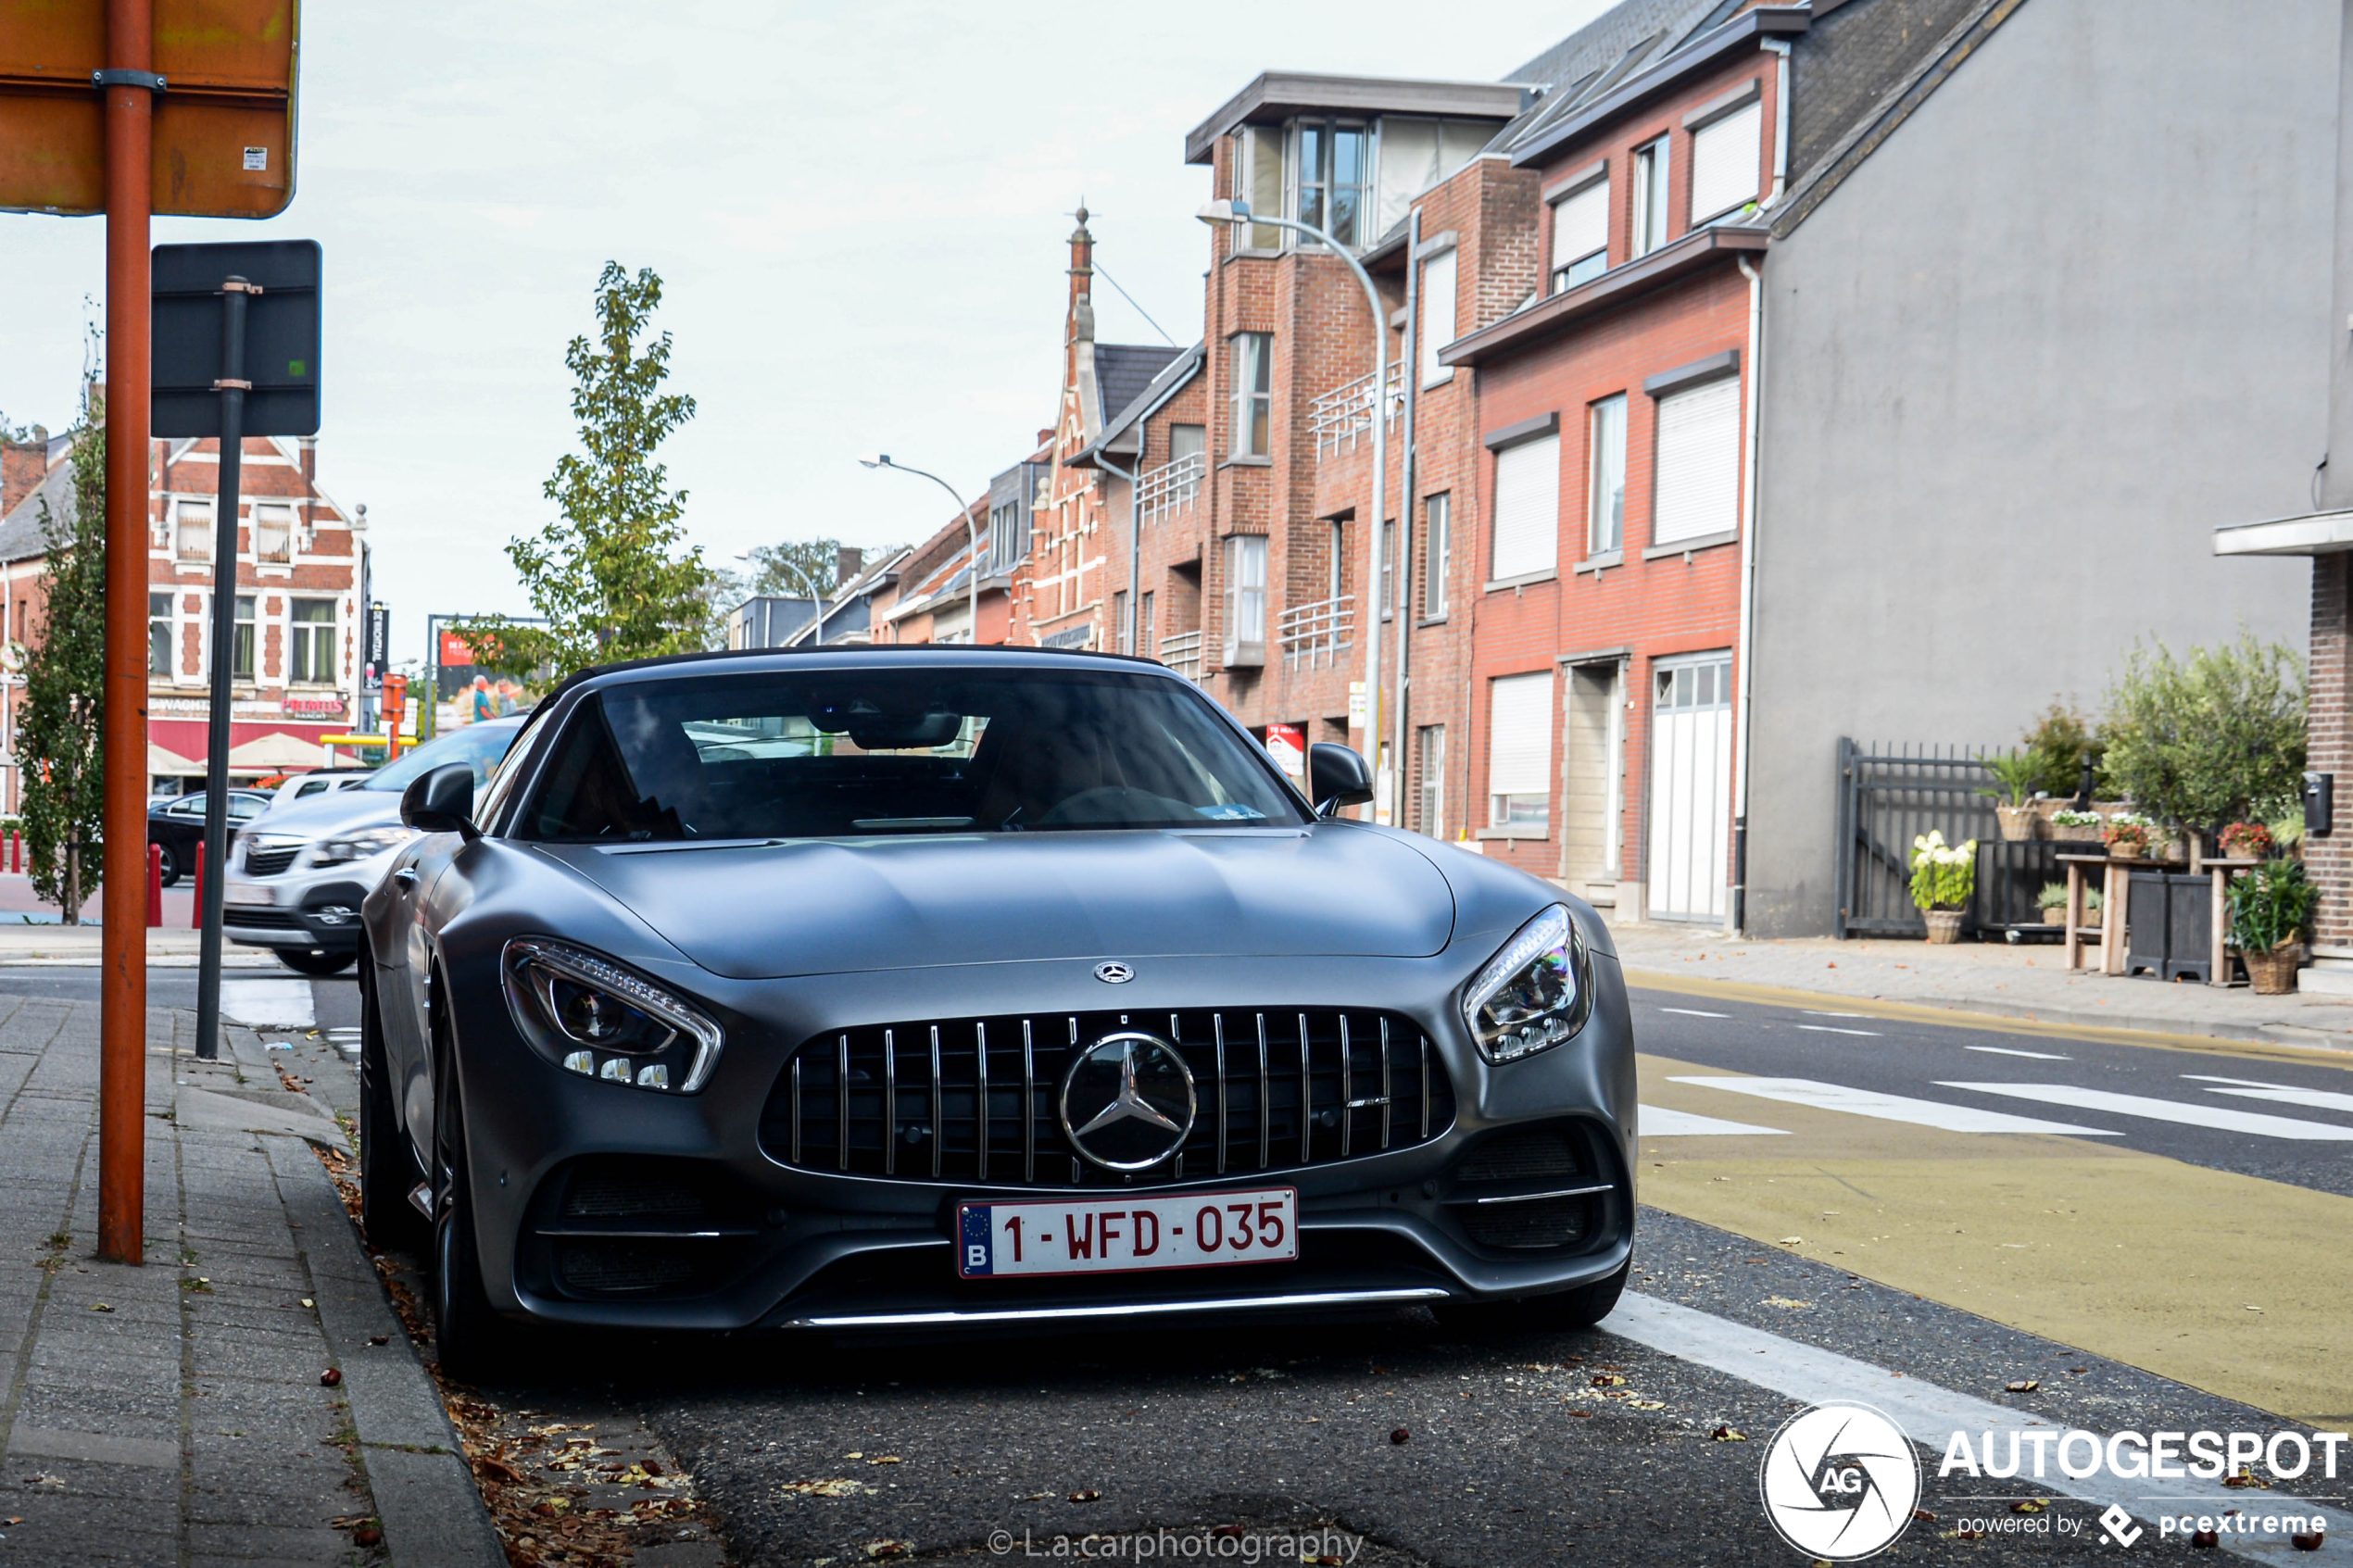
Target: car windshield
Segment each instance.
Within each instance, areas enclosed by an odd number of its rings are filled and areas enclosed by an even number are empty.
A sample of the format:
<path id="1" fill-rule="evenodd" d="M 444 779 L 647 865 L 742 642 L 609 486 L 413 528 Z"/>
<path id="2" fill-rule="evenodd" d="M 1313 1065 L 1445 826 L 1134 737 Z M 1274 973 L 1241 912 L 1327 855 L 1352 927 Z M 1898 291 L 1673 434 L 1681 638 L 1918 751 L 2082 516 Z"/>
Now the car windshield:
<path id="1" fill-rule="evenodd" d="M 430 742 L 372 773 L 360 787 L 381 791 L 399 791 L 424 771 L 451 763 L 464 762 L 472 766 L 477 793 L 485 787 L 519 733 L 519 723 L 468 725 Z"/>
<path id="2" fill-rule="evenodd" d="M 573 716 L 522 829 L 524 837 L 573 841 L 837 837 L 928 832 L 1212 828 L 1300 824 L 1309 819 L 1267 763 L 1189 688 L 1165 678 L 1104 671 L 932 670 L 824 671 L 617 686 L 592 696 Z"/>

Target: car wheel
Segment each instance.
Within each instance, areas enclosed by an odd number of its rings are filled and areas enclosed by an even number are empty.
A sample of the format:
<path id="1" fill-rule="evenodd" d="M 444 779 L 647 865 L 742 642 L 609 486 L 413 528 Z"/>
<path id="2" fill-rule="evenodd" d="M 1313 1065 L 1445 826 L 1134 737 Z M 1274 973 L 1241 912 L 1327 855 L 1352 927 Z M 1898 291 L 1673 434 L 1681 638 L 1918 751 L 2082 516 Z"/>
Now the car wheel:
<path id="1" fill-rule="evenodd" d="M 356 951 L 332 951 L 318 949 L 279 948 L 276 953 L 281 962 L 298 972 L 313 976 L 325 976 L 336 973 L 352 965 L 357 956 Z"/>
<path id="2" fill-rule="evenodd" d="M 361 1224 L 368 1241 L 382 1249 L 422 1250 L 430 1238 L 425 1220 L 409 1196 L 424 1178 L 395 1113 L 396 1089 L 390 1079 L 372 977 L 363 965 L 360 980 L 362 1018 L 359 1073 Z"/>
<path id="3" fill-rule="evenodd" d="M 174 886 L 180 879 L 181 870 L 177 854 L 170 844 L 159 845 L 160 884 L 167 888 Z"/>
<path id="4" fill-rule="evenodd" d="M 1559 1333 L 1591 1328 L 1613 1311 L 1627 1284 L 1631 1261 L 1611 1276 L 1570 1290 L 1504 1301 L 1448 1303 L 1432 1308 L 1441 1326 L 1451 1330 L 1485 1336 L 1518 1333 Z"/>
<path id="5" fill-rule="evenodd" d="M 443 1372 L 462 1382 L 474 1383 L 516 1372 L 508 1325 L 492 1311 L 482 1281 L 466 1152 L 462 1098 L 445 1025 L 436 1018 L 434 1028 L 435 1092 L 432 1302 L 437 1356 Z"/>

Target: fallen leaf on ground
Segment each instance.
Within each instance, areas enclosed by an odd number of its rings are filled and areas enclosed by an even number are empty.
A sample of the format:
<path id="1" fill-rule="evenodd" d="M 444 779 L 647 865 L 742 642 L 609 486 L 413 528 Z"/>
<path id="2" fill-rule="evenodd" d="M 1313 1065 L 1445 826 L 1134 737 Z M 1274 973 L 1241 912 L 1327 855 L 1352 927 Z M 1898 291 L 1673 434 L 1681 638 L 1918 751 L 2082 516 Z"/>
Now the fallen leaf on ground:
<path id="1" fill-rule="evenodd" d="M 1719 1424 L 1711 1431 L 1711 1437 L 1718 1441 L 1748 1441 L 1746 1435 L 1726 1424 Z"/>
<path id="2" fill-rule="evenodd" d="M 902 1457 L 895 1455 L 881 1455 L 865 1461 L 869 1465 L 884 1465 L 903 1463 Z M 648 1474 L 659 1474 L 649 1467 Z"/>
<path id="3" fill-rule="evenodd" d="M 1656 1410 L 1665 1408 L 1664 1401 L 1636 1399 L 1630 1401 L 1631 1408 L 1642 1410 Z"/>
<path id="4" fill-rule="evenodd" d="M 1068 1500 L 1074 1502 L 1089 1502 L 1101 1499 L 1101 1492 L 1094 1489 L 1083 1489 L 1068 1493 Z"/>
<path id="5" fill-rule="evenodd" d="M 900 1539 L 883 1538 L 869 1541 L 862 1548 L 868 1560 L 879 1560 L 896 1558 L 912 1552 L 912 1542 Z"/>
<path id="6" fill-rule="evenodd" d="M 117 1311 L 112 1305 L 101 1302 L 93 1304 L 89 1310 L 94 1312 L 111 1313 Z"/>
<path id="7" fill-rule="evenodd" d="M 2022 1379 L 2012 1381 L 2005 1385 L 2005 1391 L 2015 1393 L 2030 1393 L 2039 1390 L 2039 1381 L 2032 1379 Z"/>
<path id="8" fill-rule="evenodd" d="M 1809 1301 L 1777 1296 L 1772 1296 L 1764 1298 L 1763 1304 L 1777 1308 L 1788 1310 L 1798 1310 L 1810 1308 L 1813 1304 Z"/>
<path id="9" fill-rule="evenodd" d="M 1595 1374 L 1591 1378 L 1591 1386 L 1597 1387 L 1623 1386 L 1627 1380 L 1622 1376 L 1610 1374 Z"/>
<path id="10" fill-rule="evenodd" d="M 2046 1502 L 2036 1499 L 2027 1499 L 2014 1504 L 2011 1511 L 2015 1513 L 2023 1514 L 2038 1514 L 2045 1512 L 2048 1506 Z"/>
<path id="11" fill-rule="evenodd" d="M 862 1483 L 849 1478 L 828 1478 L 784 1483 L 780 1489 L 785 1493 L 807 1496 L 835 1498 L 853 1496 L 874 1489 Z"/>
<path id="12" fill-rule="evenodd" d="M 477 1471 L 484 1478 L 509 1485 L 522 1484 L 525 1477 L 511 1466 L 494 1457 L 485 1457 L 477 1461 Z"/>

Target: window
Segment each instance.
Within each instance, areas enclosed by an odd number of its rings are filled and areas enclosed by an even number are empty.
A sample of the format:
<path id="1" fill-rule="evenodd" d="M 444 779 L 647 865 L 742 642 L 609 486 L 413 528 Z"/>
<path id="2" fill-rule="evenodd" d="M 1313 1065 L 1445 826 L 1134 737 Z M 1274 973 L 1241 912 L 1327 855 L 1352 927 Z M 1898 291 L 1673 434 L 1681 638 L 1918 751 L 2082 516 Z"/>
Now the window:
<path id="1" fill-rule="evenodd" d="M 1271 384 L 1271 333 L 1243 332 L 1233 337 L 1233 373 L 1231 397 L 1232 428 L 1229 442 L 1229 457 L 1264 458 L 1270 453 Z"/>
<path id="2" fill-rule="evenodd" d="M 1668 138 L 1663 137 L 1639 149 L 1633 155 L 1633 180 L 1629 215 L 1629 257 L 1642 257 L 1666 244 L 1667 236 Z"/>
<path id="3" fill-rule="evenodd" d="M 1545 671 L 1495 679 L 1491 684 L 1490 763 L 1489 770 L 1490 826 L 1540 838 L 1548 833 L 1553 672 Z"/>
<path id="4" fill-rule="evenodd" d="M 1740 380 L 1728 376 L 1658 400 L 1653 546 L 1732 533 L 1739 524 Z"/>
<path id="5" fill-rule="evenodd" d="M 1286 201 L 1285 148 L 1288 134 L 1282 127 L 1245 127 L 1236 144 L 1235 193 L 1255 211 L 1284 217 Z M 1249 225 L 1242 244 L 1247 249 L 1276 250 L 1283 245 L 1287 231 L 1269 225 Z"/>
<path id="6" fill-rule="evenodd" d="M 333 684 L 337 673 L 335 651 L 335 605 L 333 599 L 296 598 L 292 601 L 290 632 L 291 648 L 290 680 L 296 684 Z"/>
<path id="7" fill-rule="evenodd" d="M 1129 599 L 1125 589 L 1114 592 L 1113 598 L 1113 617 L 1118 651 L 1123 654 L 1134 654 L 1135 646 L 1127 615 Z"/>
<path id="8" fill-rule="evenodd" d="M 1627 398 L 1621 394 L 1593 403 L 1590 409 L 1591 493 L 1589 498 L 1589 552 L 1596 557 L 1622 549 L 1626 467 Z"/>
<path id="9" fill-rule="evenodd" d="M 255 597 L 242 595 L 234 598 L 232 648 L 232 680 L 250 683 L 256 679 Z M 332 614 L 332 601 L 313 601 L 326 605 Z"/>
<path id="10" fill-rule="evenodd" d="M 1226 633 L 1224 664 L 1238 667 L 1260 667 L 1265 661 L 1267 541 L 1264 535 L 1237 534 L 1227 539 Z"/>
<path id="11" fill-rule="evenodd" d="M 1155 593 L 1147 590 L 1140 596 L 1138 632 L 1139 648 L 1142 650 L 1154 650 L 1157 646 L 1154 637 Z"/>
<path id="12" fill-rule="evenodd" d="M 1557 293 L 1599 275 L 1607 268 L 1608 182 L 1605 176 L 1554 202 L 1553 208 L 1553 292 Z"/>
<path id="13" fill-rule="evenodd" d="M 1346 525 L 1342 521 L 1333 520 L 1328 526 L 1327 588 L 1326 599 L 1336 601 L 1341 597 L 1345 587 L 1346 545 Z"/>
<path id="14" fill-rule="evenodd" d="M 1451 555 L 1451 494 L 1442 493 L 1426 497 L 1423 558 L 1423 616 L 1433 621 L 1448 614 L 1447 583 Z"/>
<path id="15" fill-rule="evenodd" d="M 1396 587 L 1397 561 L 1396 558 L 1397 526 L 1392 520 L 1383 523 L 1380 535 L 1380 558 L 1376 590 L 1380 618 L 1384 621 L 1393 619 L 1396 607 Z"/>
<path id="16" fill-rule="evenodd" d="M 180 499 L 174 506 L 176 558 L 184 561 L 210 561 L 213 551 L 213 508 L 210 502 Z"/>
<path id="17" fill-rule="evenodd" d="M 1416 733 L 1418 777 L 1418 812 L 1416 825 L 1420 833 L 1434 838 L 1444 838 L 1444 781 L 1446 759 L 1446 730 L 1442 724 L 1420 727 Z"/>
<path id="18" fill-rule="evenodd" d="M 1559 510 L 1559 437 L 1554 433 L 1504 448 L 1496 454 L 1496 465 L 1491 579 L 1500 581 L 1540 572 L 1555 568 Z"/>
<path id="19" fill-rule="evenodd" d="M 252 510 L 253 548 L 257 562 L 291 563 L 293 549 L 294 510 L 290 505 L 257 502 Z"/>
<path id="20" fill-rule="evenodd" d="M 1363 232 L 1373 137 L 1368 127 L 1357 122 L 1302 119 L 1296 122 L 1299 180 L 1296 216 L 1299 221 L 1327 232 L 1339 245 L 1356 248 L 1367 241 Z"/>
<path id="21" fill-rule="evenodd" d="M 1761 104 L 1754 99 L 1745 106 L 1700 128 L 1692 136 L 1691 225 L 1694 227 L 1750 202 L 1758 193 L 1762 173 Z"/>
<path id="22" fill-rule="evenodd" d="M 1426 260 L 1423 266 L 1418 357 L 1422 385 L 1428 387 L 1451 378 L 1452 369 L 1439 363 L 1439 350 L 1454 340 L 1457 316 L 1457 252 L 1451 248 Z"/>
<path id="23" fill-rule="evenodd" d="M 1367 234 L 1374 239 L 1388 233 L 1407 216 L 1414 197 L 1440 183 L 1468 163 L 1494 137 L 1495 126 L 1490 121 L 1384 116 L 1378 124 L 1375 209 Z"/>
<path id="24" fill-rule="evenodd" d="M 1027 528 L 1024 504 L 1018 496 L 1013 500 L 992 508 L 990 512 L 987 559 L 990 571 L 1000 571 L 1022 558 L 1027 552 Z"/>
<path id="25" fill-rule="evenodd" d="M 1206 427 L 1197 424 L 1172 424 L 1169 429 L 1171 487 L 1165 505 L 1181 508 L 1198 498 L 1207 447 Z"/>
<path id="26" fill-rule="evenodd" d="M 172 643 L 173 639 L 173 612 L 172 595 L 168 594 L 149 594 L 149 655 L 148 672 L 151 677 L 169 678 L 173 672 Z"/>

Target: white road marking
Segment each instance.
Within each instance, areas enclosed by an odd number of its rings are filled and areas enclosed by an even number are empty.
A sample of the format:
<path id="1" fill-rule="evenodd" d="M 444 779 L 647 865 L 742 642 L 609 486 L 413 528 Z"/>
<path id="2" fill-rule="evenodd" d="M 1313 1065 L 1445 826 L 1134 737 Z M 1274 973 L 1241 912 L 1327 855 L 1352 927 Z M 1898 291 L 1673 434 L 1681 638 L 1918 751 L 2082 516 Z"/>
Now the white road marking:
<path id="1" fill-rule="evenodd" d="M 1666 1013 L 1713 1019 L 1725 1019 L 1731 1016 L 1724 1013 L 1688 1009 L 1662 1007 L 1657 1010 Z"/>
<path id="2" fill-rule="evenodd" d="M 1928 1449 L 1931 1469 L 1957 1433 L 2016 1432 L 2039 1424 L 2025 1411 L 2004 1407 L 1869 1363 L 1630 1290 L 1601 1326 L 1604 1331 L 1791 1399 L 1811 1403 L 1840 1399 L 1867 1403 L 1887 1414 L 1916 1443 Z M 2187 1512 L 2219 1514 L 2230 1508 L 2253 1518 L 2318 1515 L 2326 1521 L 2322 1562 L 2333 1550 L 2342 1562 L 2353 1514 L 2273 1492 L 2226 1489 L 2219 1480 L 2171 1479 L 2155 1483 L 2102 1470 L 2086 1478 L 2069 1477 L 2054 1463 L 2032 1484 L 2101 1508 L 2113 1503 L 2144 1520 Z M 2308 1561 L 2306 1554 L 2291 1552 L 2284 1533 L 2244 1535 L 2235 1532 L 2221 1537 L 2224 1549 L 2250 1557 L 2279 1562 Z M 2159 1498 L 2145 1493 L 2151 1483 L 2166 1488 Z"/>
<path id="3" fill-rule="evenodd" d="M 2111 1132 L 1980 1110 L 1974 1107 L 1931 1101 L 1803 1079 L 1696 1075 L 1673 1077 L 1670 1081 L 1703 1085 L 1772 1100 L 1964 1133 L 2043 1133 L 2101 1136 L 2121 1135 Z"/>
<path id="4" fill-rule="evenodd" d="M 2016 1048 L 1982 1046 L 1966 1046 L 1965 1049 L 1981 1052 L 2039 1060 L 2072 1060 L 2069 1056 Z"/>
<path id="5" fill-rule="evenodd" d="M 2353 1095 L 2271 1083 L 2198 1074 L 2183 1074 L 2185 1079 L 2208 1084 L 2235 1085 L 2208 1091 L 2241 1097 L 2309 1106 L 2312 1108 L 2353 1111 Z"/>
<path id="6" fill-rule="evenodd" d="M 1870 1037 L 1881 1037 L 1878 1032 L 1815 1024 L 1802 1024 L 1793 1026 L 1799 1031 L 1830 1033 L 1846 1035 Z"/>
<path id="7" fill-rule="evenodd" d="M 223 1015 L 247 1025 L 289 1028 L 309 1028 L 316 1022 L 310 982 L 297 979 L 222 979 L 220 1003 Z"/>
<path id="8" fill-rule="evenodd" d="M 1646 1104 L 1639 1106 L 1639 1123 L 1642 1137 L 1704 1135 L 1787 1135 L 1785 1130 L 1743 1123 Z"/>
<path id="9" fill-rule="evenodd" d="M 1800 1010 L 1809 1016 L 1843 1018 L 1859 1018 L 1871 1016 L 1858 1012 L 1820 1010 Z"/>
<path id="10" fill-rule="evenodd" d="M 1940 1081 L 1940 1086 L 2007 1096 L 2052 1105 L 2103 1111 L 2217 1130 L 2297 1140 L 2353 1142 L 2353 1127 L 2281 1117 L 2204 1102 L 2179 1102 L 2073 1085 L 2051 1084 L 2002 1084 Z"/>

